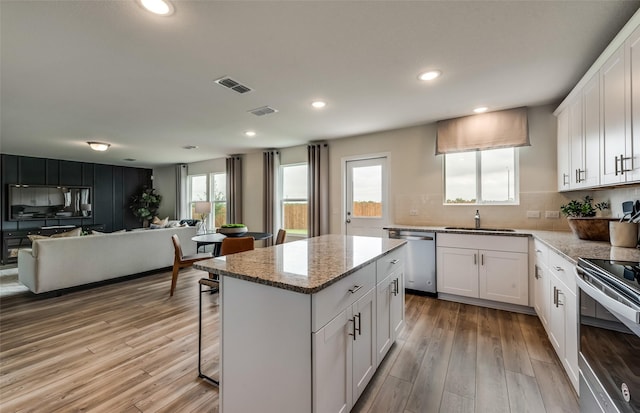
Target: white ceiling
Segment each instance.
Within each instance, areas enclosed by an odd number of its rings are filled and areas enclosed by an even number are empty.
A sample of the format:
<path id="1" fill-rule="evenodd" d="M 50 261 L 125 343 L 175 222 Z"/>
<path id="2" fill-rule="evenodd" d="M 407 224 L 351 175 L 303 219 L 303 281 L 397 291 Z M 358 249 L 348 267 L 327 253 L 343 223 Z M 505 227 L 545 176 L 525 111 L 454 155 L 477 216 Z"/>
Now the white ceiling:
<path id="1" fill-rule="evenodd" d="M 18 1 L 0 0 L 0 110 L 0 150 L 4 153 L 123 165 L 150 166 L 203 160 L 274 147 L 282 147 L 427 123 L 468 114 L 477 105 L 487 105 L 492 110 L 552 103 L 562 100 L 639 6 L 639 1 L 210 1 L 174 0 L 175 14 L 169 17 L 152 16 L 132 0 Z M 227 74 L 254 89 L 242 95 L 216 85 L 213 81 Z M 416 75 L 428 68 L 442 69 L 444 76 L 431 83 L 419 82 Z M 113 144 L 107 153 L 91 152 L 85 143 L 92 139 Z M 280 112 L 259 118 L 246 111 L 268 104 Z M 310 108 L 311 100 L 322 97 L 329 104 L 321 111 Z M 244 137 L 244 130 L 256 130 L 255 138 Z M 194 151 L 181 148 L 186 145 L 198 145 Z"/>

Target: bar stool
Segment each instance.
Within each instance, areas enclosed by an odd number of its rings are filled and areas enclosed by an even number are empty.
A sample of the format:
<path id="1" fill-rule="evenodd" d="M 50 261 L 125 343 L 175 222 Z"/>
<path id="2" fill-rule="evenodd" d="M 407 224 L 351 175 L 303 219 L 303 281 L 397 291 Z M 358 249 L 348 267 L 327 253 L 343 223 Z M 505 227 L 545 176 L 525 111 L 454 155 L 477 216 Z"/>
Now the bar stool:
<path id="1" fill-rule="evenodd" d="M 212 294 L 219 291 L 219 281 L 214 279 L 206 278 L 201 278 L 199 281 L 199 328 L 198 335 L 199 333 L 198 342 L 198 377 L 204 379 L 208 381 L 215 386 L 219 386 L 219 381 L 203 373 L 201 367 L 202 345 L 202 294 Z M 203 286 L 205 287 L 203 290 Z"/>

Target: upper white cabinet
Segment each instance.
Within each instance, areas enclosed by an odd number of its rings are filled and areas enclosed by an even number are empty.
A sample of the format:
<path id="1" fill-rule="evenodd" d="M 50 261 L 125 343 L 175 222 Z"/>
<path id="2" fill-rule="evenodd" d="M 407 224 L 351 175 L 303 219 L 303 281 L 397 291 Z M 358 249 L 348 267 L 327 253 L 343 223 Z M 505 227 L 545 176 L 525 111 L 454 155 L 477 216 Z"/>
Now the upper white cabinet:
<path id="1" fill-rule="evenodd" d="M 570 190 L 570 165 L 569 142 L 569 110 L 564 110 L 557 115 L 557 160 L 558 182 L 558 191 Z"/>
<path id="2" fill-rule="evenodd" d="M 640 182 L 640 126 L 637 125 L 640 120 L 640 30 L 638 27 L 639 17 L 634 16 L 567 98 L 556 112 L 558 119 L 558 189 L 561 191 Z"/>
<path id="3" fill-rule="evenodd" d="M 607 61 L 601 70 L 602 90 L 602 123 L 603 127 L 601 159 L 601 175 L 602 185 L 625 183 L 625 173 L 632 163 L 626 153 L 625 143 L 626 139 L 626 130 L 625 73 L 624 47 L 620 47 Z"/>

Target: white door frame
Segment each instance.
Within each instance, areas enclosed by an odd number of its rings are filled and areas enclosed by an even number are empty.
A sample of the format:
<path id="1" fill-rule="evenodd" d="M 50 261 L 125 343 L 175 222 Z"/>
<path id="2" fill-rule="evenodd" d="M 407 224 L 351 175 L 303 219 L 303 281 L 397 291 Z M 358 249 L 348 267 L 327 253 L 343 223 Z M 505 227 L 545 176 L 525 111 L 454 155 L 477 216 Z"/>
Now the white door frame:
<path id="1" fill-rule="evenodd" d="M 386 171 L 387 179 L 382 182 L 386 187 L 383 192 L 385 193 L 387 199 L 383 199 L 383 213 L 382 220 L 387 226 L 390 208 L 389 201 L 389 184 L 391 177 L 390 167 L 391 163 L 391 152 L 380 152 L 382 153 L 377 153 L 361 155 L 356 155 L 344 157 L 341 158 L 341 228 L 341 234 L 345 235 L 347 231 L 346 216 L 346 193 L 347 189 L 346 184 L 346 176 L 347 162 L 381 158 L 386 158 Z"/>

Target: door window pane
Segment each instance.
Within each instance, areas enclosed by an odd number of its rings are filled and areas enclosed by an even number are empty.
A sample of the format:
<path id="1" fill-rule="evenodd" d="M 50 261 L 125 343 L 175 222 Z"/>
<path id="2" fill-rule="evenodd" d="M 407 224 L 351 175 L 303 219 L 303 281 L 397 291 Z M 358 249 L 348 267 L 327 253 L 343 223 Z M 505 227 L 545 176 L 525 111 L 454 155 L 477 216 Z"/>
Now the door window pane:
<path id="1" fill-rule="evenodd" d="M 353 203 L 351 212 L 353 217 L 374 217 L 378 218 L 382 217 L 382 165 L 375 165 L 373 166 L 359 167 L 353 168 L 352 177 L 353 181 L 352 185 L 353 191 Z"/>

